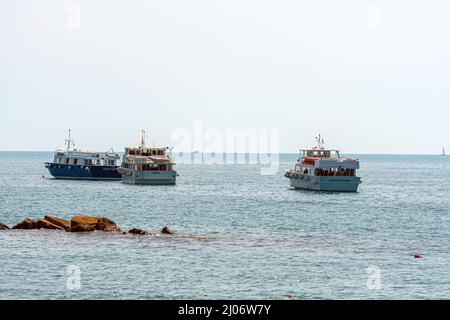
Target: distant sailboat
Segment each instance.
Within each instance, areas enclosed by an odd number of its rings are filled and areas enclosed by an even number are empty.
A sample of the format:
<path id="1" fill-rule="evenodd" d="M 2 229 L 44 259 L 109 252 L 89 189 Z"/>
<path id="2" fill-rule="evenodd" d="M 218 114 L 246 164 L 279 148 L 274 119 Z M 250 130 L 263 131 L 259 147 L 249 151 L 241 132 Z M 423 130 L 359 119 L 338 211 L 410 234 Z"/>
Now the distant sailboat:
<path id="1" fill-rule="evenodd" d="M 443 147 L 441 156 L 446 156 L 445 148 Z"/>

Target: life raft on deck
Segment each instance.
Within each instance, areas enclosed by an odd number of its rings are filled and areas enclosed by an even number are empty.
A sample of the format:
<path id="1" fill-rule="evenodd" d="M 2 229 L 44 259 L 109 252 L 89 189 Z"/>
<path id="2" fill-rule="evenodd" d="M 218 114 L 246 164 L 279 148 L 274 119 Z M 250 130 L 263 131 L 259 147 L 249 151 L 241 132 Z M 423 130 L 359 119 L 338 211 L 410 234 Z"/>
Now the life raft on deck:
<path id="1" fill-rule="evenodd" d="M 316 162 L 317 158 L 307 157 L 303 159 L 303 164 L 315 165 L 315 160 Z"/>

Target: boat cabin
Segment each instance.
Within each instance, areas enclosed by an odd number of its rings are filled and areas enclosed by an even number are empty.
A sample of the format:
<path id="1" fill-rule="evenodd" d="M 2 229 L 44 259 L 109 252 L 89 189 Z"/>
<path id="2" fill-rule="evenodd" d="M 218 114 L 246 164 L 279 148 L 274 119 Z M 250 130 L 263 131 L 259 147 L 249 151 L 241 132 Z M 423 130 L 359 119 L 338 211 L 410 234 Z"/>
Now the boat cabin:
<path id="1" fill-rule="evenodd" d="M 310 149 L 300 149 L 300 156 L 294 169 L 294 172 L 300 173 L 305 175 L 320 176 L 356 176 L 356 170 L 359 169 L 359 162 L 357 159 L 341 158 L 339 150 L 331 150 L 317 147 Z"/>
<path id="2" fill-rule="evenodd" d="M 125 148 L 125 155 L 140 156 L 145 156 L 143 157 L 152 156 L 165 156 L 167 148 L 157 148 L 153 147 L 149 148 L 144 147 L 140 147 L 138 148 Z"/>
<path id="3" fill-rule="evenodd" d="M 167 148 L 145 147 L 141 147 L 137 148 L 125 148 L 124 160 L 122 163 L 122 168 L 124 168 L 136 171 L 169 171 L 174 170 L 174 164 L 170 156 L 166 154 Z"/>
<path id="4" fill-rule="evenodd" d="M 55 154 L 53 164 L 59 164 L 79 166 L 117 166 L 117 162 L 120 158 L 117 154 L 103 153 L 93 153 L 77 151 L 66 151 L 58 150 Z"/>

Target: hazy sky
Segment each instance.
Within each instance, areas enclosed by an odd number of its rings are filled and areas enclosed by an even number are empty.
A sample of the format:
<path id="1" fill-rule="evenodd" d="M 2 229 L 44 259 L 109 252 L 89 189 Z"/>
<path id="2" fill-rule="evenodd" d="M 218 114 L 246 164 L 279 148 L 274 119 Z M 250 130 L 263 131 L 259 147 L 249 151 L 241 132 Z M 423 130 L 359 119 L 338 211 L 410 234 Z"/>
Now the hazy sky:
<path id="1" fill-rule="evenodd" d="M 279 129 L 281 152 L 294 152 L 301 146 L 312 144 L 314 136 L 320 131 L 325 137 L 327 145 L 358 153 L 439 153 L 443 145 L 450 146 L 450 0 L 344 0 L 340 1 L 324 0 L 133 0 L 129 1 L 99 0 L 1 0 L 0 8 L 0 150 L 51 150 L 64 144 L 67 129 L 72 128 L 78 146 L 102 150 L 112 147 L 119 150 L 128 145 L 137 145 L 140 127 L 144 126 L 158 145 L 170 145 L 173 131 L 181 128 L 192 130 L 194 121 L 200 120 L 206 129 Z M 79 25 L 76 18 L 78 8 L 80 13 Z"/>

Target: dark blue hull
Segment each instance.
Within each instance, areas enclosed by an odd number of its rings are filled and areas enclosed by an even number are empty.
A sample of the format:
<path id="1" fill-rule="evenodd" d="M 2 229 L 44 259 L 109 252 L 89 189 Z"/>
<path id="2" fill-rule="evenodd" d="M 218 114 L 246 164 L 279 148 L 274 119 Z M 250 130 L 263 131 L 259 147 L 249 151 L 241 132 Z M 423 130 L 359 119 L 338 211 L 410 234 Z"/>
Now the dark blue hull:
<path id="1" fill-rule="evenodd" d="M 69 179 L 92 180 L 120 180 L 122 179 L 121 175 L 117 172 L 118 166 L 88 166 L 72 165 L 62 164 L 46 163 L 45 165 L 49 172 L 54 178 L 61 179 Z"/>

